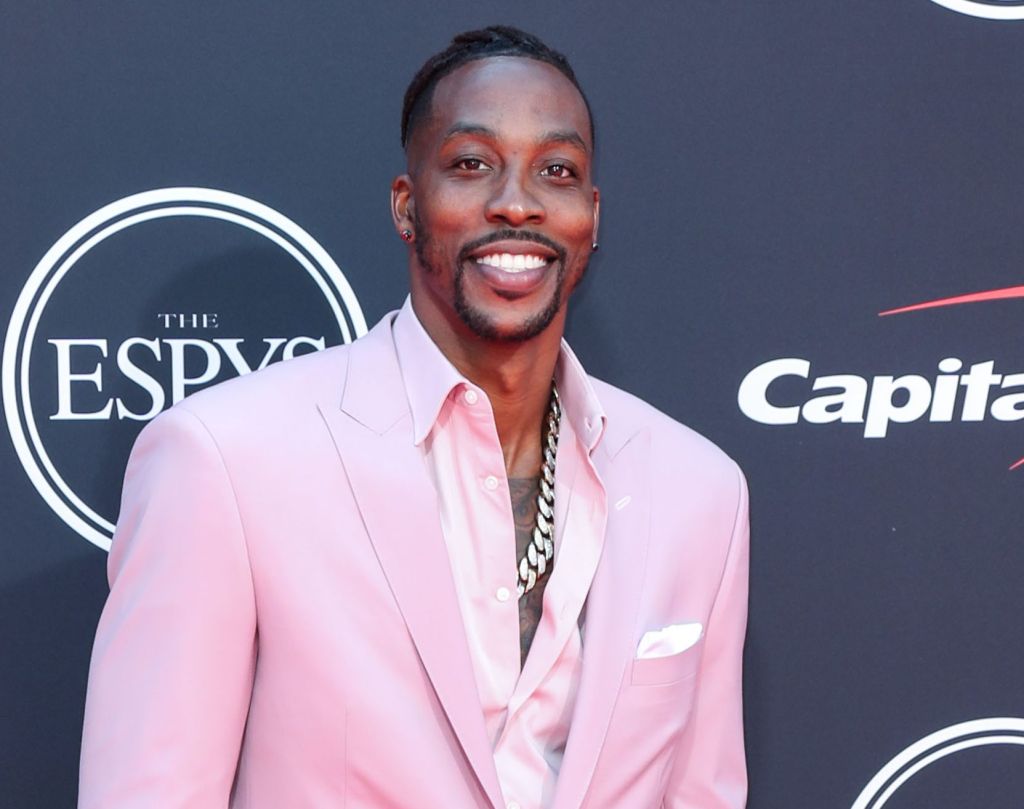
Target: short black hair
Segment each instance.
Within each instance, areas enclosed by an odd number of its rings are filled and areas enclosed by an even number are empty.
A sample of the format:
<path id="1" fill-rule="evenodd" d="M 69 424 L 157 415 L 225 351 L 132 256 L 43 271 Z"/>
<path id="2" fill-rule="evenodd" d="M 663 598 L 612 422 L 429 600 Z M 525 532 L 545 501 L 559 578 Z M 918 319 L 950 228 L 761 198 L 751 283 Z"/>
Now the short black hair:
<path id="1" fill-rule="evenodd" d="M 594 138 L 594 121 L 589 102 L 565 56 L 546 45 L 537 37 L 512 26 L 496 25 L 457 34 L 446 49 L 430 57 L 412 79 L 405 93 L 401 121 L 401 141 L 403 148 L 407 146 L 414 128 L 429 107 L 434 89 L 439 80 L 457 68 L 469 62 L 489 57 L 506 56 L 529 58 L 552 65 L 570 80 L 583 98 L 588 113 L 592 143 Z"/>

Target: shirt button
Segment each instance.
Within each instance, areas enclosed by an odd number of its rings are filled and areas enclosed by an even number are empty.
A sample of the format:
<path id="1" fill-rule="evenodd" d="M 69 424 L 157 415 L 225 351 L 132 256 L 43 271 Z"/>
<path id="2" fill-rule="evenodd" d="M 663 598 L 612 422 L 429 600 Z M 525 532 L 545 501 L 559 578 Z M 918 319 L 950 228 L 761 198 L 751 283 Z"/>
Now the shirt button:
<path id="1" fill-rule="evenodd" d="M 496 590 L 495 596 L 498 601 L 503 603 L 508 601 L 511 594 L 509 589 L 503 586 Z"/>
<path id="2" fill-rule="evenodd" d="M 463 395 L 464 401 L 469 405 L 473 405 L 477 402 L 478 398 L 478 394 L 473 389 L 467 389 Z"/>
<path id="3" fill-rule="evenodd" d="M 510 801 L 507 805 L 507 809 L 521 809 L 520 805 L 518 802 L 514 801 Z"/>
<path id="4" fill-rule="evenodd" d="M 494 475 L 490 475 L 485 478 L 484 483 L 485 486 L 488 490 L 493 491 L 497 489 L 499 484 L 498 480 Z"/>

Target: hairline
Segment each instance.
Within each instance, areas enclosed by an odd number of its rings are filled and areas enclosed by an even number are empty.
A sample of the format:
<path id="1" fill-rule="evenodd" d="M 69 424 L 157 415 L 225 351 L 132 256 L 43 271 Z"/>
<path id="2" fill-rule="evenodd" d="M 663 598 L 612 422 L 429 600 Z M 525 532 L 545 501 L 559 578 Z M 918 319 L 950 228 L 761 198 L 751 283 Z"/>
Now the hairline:
<path id="1" fill-rule="evenodd" d="M 406 139 L 402 149 L 408 154 L 416 130 L 426 115 L 432 108 L 434 94 L 437 86 L 443 79 L 474 62 L 497 58 L 513 58 L 524 59 L 547 65 L 568 81 L 584 103 L 590 132 L 590 152 L 595 149 L 595 131 L 593 114 L 588 100 L 577 80 L 566 73 L 556 64 L 549 60 L 527 53 L 523 53 L 510 50 L 509 52 L 491 52 L 475 54 L 458 63 L 438 72 L 419 94 L 410 109 L 406 129 Z"/>

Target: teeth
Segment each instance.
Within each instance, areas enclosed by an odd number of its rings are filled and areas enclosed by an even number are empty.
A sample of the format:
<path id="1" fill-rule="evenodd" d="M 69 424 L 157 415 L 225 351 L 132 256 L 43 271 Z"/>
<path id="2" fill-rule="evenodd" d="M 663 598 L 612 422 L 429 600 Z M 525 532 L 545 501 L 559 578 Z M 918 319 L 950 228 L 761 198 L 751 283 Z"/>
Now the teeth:
<path id="1" fill-rule="evenodd" d="M 477 263 L 500 269 L 504 271 L 515 272 L 539 268 L 548 264 L 547 259 L 536 255 L 530 255 L 502 253 L 485 255 L 476 259 Z"/>

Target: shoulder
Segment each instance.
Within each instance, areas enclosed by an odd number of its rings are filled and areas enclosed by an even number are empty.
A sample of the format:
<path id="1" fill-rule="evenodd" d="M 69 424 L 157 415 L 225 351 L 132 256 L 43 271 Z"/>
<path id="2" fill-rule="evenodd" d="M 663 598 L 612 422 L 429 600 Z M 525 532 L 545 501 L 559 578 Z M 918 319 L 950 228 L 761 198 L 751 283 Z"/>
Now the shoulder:
<path id="1" fill-rule="evenodd" d="M 243 448 L 245 457 L 260 450 L 272 451 L 288 445 L 289 438 L 319 421 L 318 407 L 330 402 L 340 403 L 345 379 L 350 346 L 343 345 L 278 362 L 265 368 L 217 384 L 191 394 L 158 415 L 143 428 L 136 442 L 136 451 L 150 448 L 152 457 L 162 457 L 169 453 L 186 453 L 192 442 L 183 440 L 183 433 L 213 444 L 222 452 Z"/>
<path id="2" fill-rule="evenodd" d="M 190 395 L 171 409 L 185 409 L 204 421 L 219 421 L 225 418 L 245 421 L 312 408 L 318 401 L 329 400 L 340 401 L 343 388 L 350 346 L 342 345 L 276 363 L 260 370 L 228 380 Z"/>
<path id="3" fill-rule="evenodd" d="M 604 381 L 590 376 L 590 382 L 608 417 L 606 436 L 613 452 L 636 436 L 646 432 L 650 435 L 651 460 L 658 472 L 684 477 L 720 491 L 738 492 L 746 486 L 743 474 L 738 465 L 729 455 L 709 439 L 638 397 Z"/>
<path id="4" fill-rule="evenodd" d="M 391 332 L 394 311 L 384 315 L 375 326 L 352 343 L 332 347 L 276 363 L 265 368 L 212 386 L 189 396 L 173 408 L 183 408 L 202 419 L 223 419 L 250 424 L 314 412 L 318 406 L 335 406 L 340 405 L 351 365 L 353 374 L 393 378 L 397 367 Z"/>

